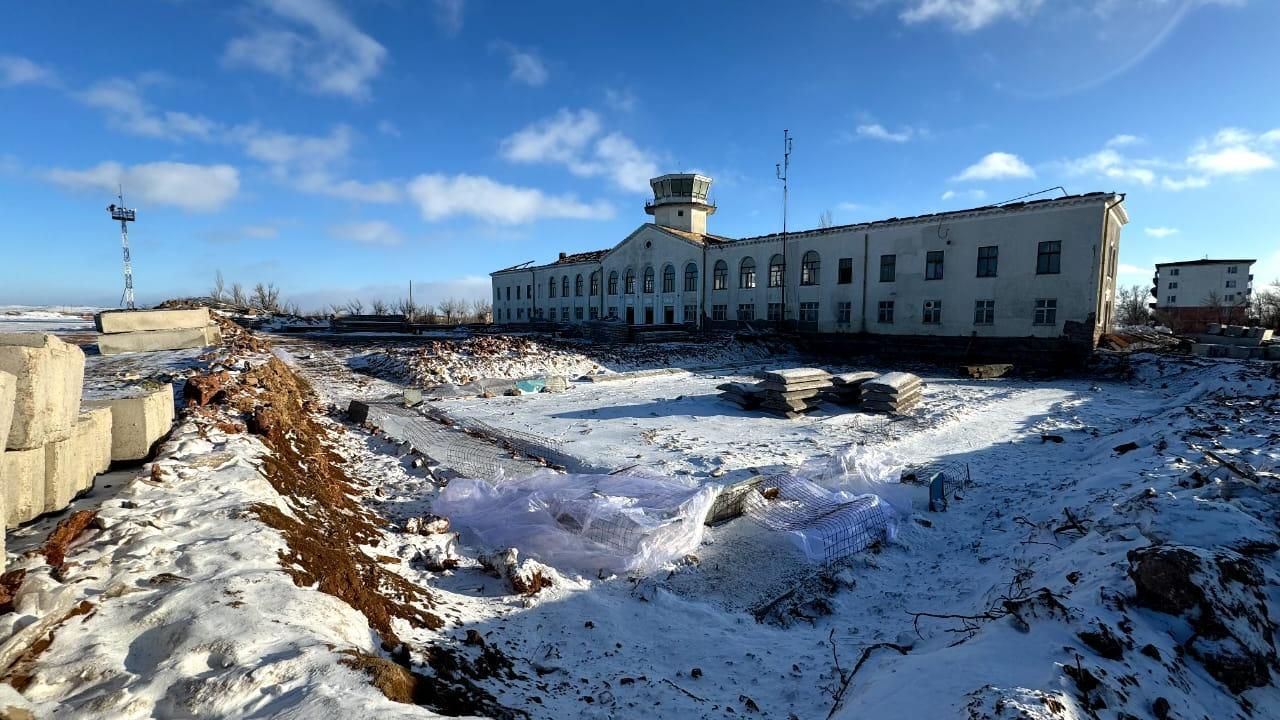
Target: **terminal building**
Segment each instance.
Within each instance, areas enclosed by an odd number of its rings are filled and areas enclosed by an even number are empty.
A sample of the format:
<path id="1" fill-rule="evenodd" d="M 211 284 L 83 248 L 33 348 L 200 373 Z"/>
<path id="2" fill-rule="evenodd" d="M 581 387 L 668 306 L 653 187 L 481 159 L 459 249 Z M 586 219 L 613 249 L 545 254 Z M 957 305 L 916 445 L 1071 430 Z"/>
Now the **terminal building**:
<path id="1" fill-rule="evenodd" d="M 1246 320 L 1252 298 L 1253 284 L 1252 265 L 1257 261 L 1253 259 L 1201 259 L 1188 261 L 1162 263 L 1156 264 L 1151 293 L 1155 299 L 1150 305 L 1157 320 L 1177 332 L 1203 332 L 1209 324 L 1243 324 Z"/>
<path id="2" fill-rule="evenodd" d="M 510 267 L 492 273 L 494 322 L 508 324 L 610 322 L 712 329 L 772 325 L 789 330 L 839 338 L 890 339 L 964 344 L 1007 338 L 1028 339 L 1049 350 L 1064 341 L 1093 348 L 1101 334 L 1111 330 L 1120 230 L 1128 221 L 1121 193 L 1095 193 L 736 239 L 709 233 L 708 221 L 718 208 L 708 199 L 712 178 L 697 174 L 671 174 L 652 179 L 653 198 L 644 207 L 653 218 L 608 249 L 562 254 L 552 263 Z"/>

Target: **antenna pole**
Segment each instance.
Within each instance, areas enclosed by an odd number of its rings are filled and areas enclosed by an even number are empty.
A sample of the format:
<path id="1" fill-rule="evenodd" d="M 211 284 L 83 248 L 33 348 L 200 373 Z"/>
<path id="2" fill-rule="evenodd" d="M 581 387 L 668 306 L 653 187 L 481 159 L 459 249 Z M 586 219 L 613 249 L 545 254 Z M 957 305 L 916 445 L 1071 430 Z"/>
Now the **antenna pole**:
<path id="1" fill-rule="evenodd" d="M 776 164 L 776 177 L 783 183 L 783 198 L 782 231 L 781 238 L 782 242 L 783 270 L 780 287 L 781 291 L 782 319 L 785 320 L 789 313 L 786 302 L 786 277 L 788 270 L 787 247 L 787 228 L 789 185 L 788 181 L 789 171 L 789 160 L 792 148 L 792 140 L 788 129 L 784 129 L 784 158 L 782 163 Z"/>
<path id="2" fill-rule="evenodd" d="M 118 197 L 119 205 L 113 204 L 107 208 L 112 219 L 120 221 L 124 279 L 124 289 L 120 304 L 128 309 L 135 309 L 135 301 L 130 251 L 127 232 L 127 223 L 136 220 L 136 211 L 124 207 L 122 186 L 118 186 Z"/>

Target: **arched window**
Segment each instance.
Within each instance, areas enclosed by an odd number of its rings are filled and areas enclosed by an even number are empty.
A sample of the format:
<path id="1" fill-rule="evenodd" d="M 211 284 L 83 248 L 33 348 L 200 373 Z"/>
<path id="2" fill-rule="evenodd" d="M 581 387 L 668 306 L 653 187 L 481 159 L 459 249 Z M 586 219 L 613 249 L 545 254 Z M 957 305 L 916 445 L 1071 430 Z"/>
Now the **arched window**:
<path id="1" fill-rule="evenodd" d="M 776 254 L 771 257 L 769 265 L 768 287 L 780 287 L 783 285 L 785 266 L 782 254 Z"/>
<path id="2" fill-rule="evenodd" d="M 675 271 L 673 266 L 669 264 L 664 267 L 663 272 L 662 292 L 667 293 L 675 292 Z"/>
<path id="3" fill-rule="evenodd" d="M 684 274 L 684 290 L 688 292 L 698 291 L 698 268 L 696 264 L 691 262 L 686 266 Z"/>
<path id="4" fill-rule="evenodd" d="M 756 265 L 753 258 L 747 257 L 740 262 L 740 288 L 747 289 L 751 289 L 756 287 Z"/>
<path id="5" fill-rule="evenodd" d="M 600 291 L 600 285 L 601 271 L 597 270 L 592 272 L 590 278 L 590 294 L 594 297 L 599 295 Z"/>
<path id="6" fill-rule="evenodd" d="M 569 279 L 568 275 L 563 276 L 561 285 L 562 293 L 562 297 L 569 297 Z"/>
<path id="7" fill-rule="evenodd" d="M 654 285 L 655 277 L 653 267 L 647 267 L 644 272 L 643 284 L 643 293 L 650 294 L 654 292 Z"/>
<path id="8" fill-rule="evenodd" d="M 618 275 L 617 271 L 611 271 L 611 272 L 608 278 L 607 293 L 610 295 L 617 295 L 618 289 Z"/>
<path id="9" fill-rule="evenodd" d="M 630 268 L 628 268 L 625 275 L 625 285 L 624 292 L 627 294 L 636 294 L 636 280 L 634 270 Z"/>
<path id="10" fill-rule="evenodd" d="M 713 270 L 713 290 L 722 290 L 727 289 L 727 264 L 722 260 L 718 260 L 715 264 Z"/>
<path id="11" fill-rule="evenodd" d="M 574 288 L 575 296 L 582 296 L 584 291 L 584 280 L 583 275 L 579 274 L 576 276 Z"/>
<path id="12" fill-rule="evenodd" d="M 549 280 L 549 297 L 554 299 L 557 295 L 557 286 L 556 279 L 552 276 Z"/>
<path id="13" fill-rule="evenodd" d="M 820 259 L 819 255 L 816 251 L 810 250 L 803 255 L 802 262 L 800 285 L 815 285 L 819 284 Z"/>

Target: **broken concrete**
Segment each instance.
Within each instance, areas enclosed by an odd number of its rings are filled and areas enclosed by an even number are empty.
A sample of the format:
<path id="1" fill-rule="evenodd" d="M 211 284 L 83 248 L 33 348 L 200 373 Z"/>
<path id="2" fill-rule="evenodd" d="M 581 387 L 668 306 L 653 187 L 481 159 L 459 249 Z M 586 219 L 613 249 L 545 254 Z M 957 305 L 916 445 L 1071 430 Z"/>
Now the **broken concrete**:
<path id="1" fill-rule="evenodd" d="M 211 321 L 208 308 L 174 310 L 116 310 L 101 312 L 95 316 L 95 326 L 100 333 L 110 334 L 131 332 L 201 328 L 209 325 Z"/>
<path id="2" fill-rule="evenodd" d="M 45 442 L 63 439 L 69 436 L 79 411 L 84 372 L 84 354 L 79 347 L 65 343 L 53 336 L 40 333 L 0 334 L 0 371 L 12 374 L 16 379 L 13 417 L 5 445 L 7 449 L 25 450 L 42 448 Z"/>
<path id="3" fill-rule="evenodd" d="M 140 391 L 132 396 L 87 402 L 86 406 L 93 409 L 109 407 L 111 414 L 111 460 L 115 462 L 143 460 L 148 457 L 154 444 L 168 433 L 172 426 L 175 416 L 172 384 L 165 384 L 158 389 L 150 391 Z"/>
<path id="4" fill-rule="evenodd" d="M 45 450 L 42 446 L 36 448 L 5 451 L 0 458 L 0 477 L 4 478 L 4 494 L 5 525 L 9 529 L 36 517 L 44 511 Z"/>
<path id="5" fill-rule="evenodd" d="M 162 330 L 151 330 L 99 335 L 98 346 L 100 354 L 108 356 L 136 352 L 150 352 L 203 347 L 221 343 L 221 332 L 219 326 L 212 325 L 204 327 Z"/>

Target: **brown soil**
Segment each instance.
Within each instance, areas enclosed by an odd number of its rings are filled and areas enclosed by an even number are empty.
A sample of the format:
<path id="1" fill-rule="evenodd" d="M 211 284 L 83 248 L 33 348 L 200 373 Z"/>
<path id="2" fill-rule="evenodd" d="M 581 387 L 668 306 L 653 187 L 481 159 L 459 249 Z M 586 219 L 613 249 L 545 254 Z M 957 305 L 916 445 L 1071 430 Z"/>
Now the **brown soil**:
<path id="1" fill-rule="evenodd" d="M 97 515 L 96 511 L 83 510 L 76 512 L 60 521 L 50 534 L 43 547 L 42 551 L 46 558 L 49 565 L 56 569 L 61 569 L 65 563 L 65 557 L 68 546 L 93 522 Z"/>

